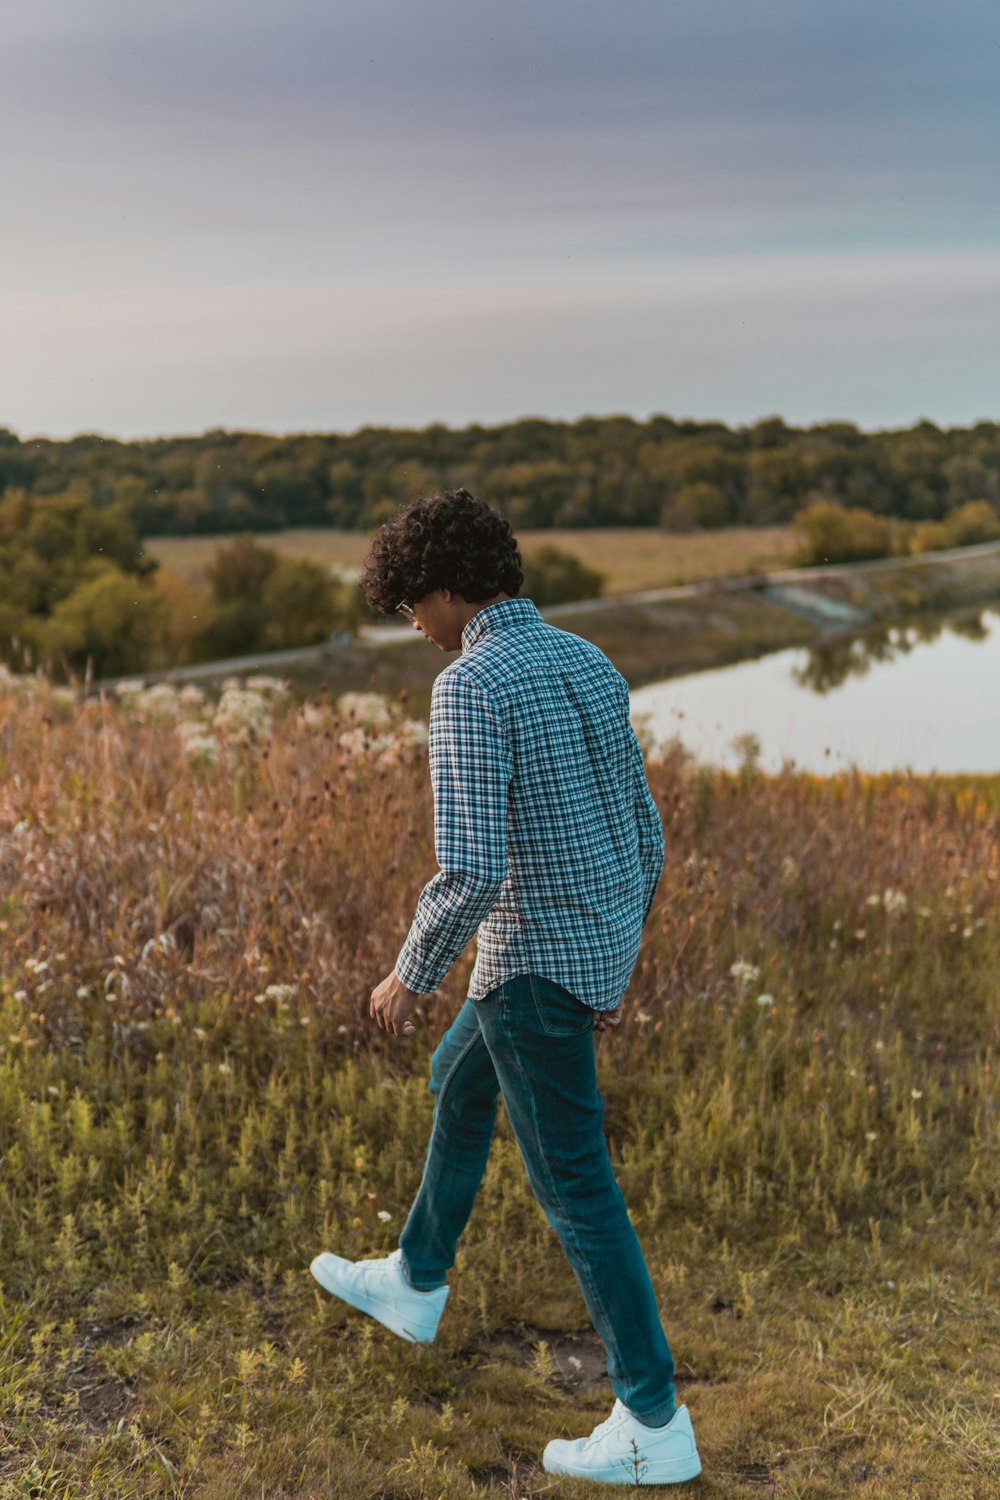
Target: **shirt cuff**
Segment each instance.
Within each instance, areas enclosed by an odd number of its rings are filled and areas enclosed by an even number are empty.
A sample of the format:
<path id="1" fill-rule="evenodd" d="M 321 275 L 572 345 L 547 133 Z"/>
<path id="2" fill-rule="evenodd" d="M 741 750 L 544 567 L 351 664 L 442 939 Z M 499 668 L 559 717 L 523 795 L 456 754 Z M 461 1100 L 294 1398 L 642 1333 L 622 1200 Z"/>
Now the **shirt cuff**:
<path id="1" fill-rule="evenodd" d="M 395 962 L 394 971 L 397 977 L 408 989 L 417 994 L 431 994 L 438 988 L 446 972 L 438 974 L 425 962 L 421 961 L 415 950 L 412 931 L 408 936 Z"/>

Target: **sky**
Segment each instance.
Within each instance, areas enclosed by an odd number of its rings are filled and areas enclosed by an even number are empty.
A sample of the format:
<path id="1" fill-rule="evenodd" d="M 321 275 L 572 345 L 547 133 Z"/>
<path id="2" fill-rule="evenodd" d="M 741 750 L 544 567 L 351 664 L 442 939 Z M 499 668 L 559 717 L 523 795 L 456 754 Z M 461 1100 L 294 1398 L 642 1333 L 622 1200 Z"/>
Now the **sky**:
<path id="1" fill-rule="evenodd" d="M 226 428 L 290 433 L 625 413 L 748 422 L 776 413 L 797 424 L 850 419 L 871 430 L 927 419 L 962 426 L 1000 414 L 1000 8 L 992 0 L 615 0 L 351 0 L 5 0 L 0 58 L 0 423 L 25 437 L 96 432 L 126 438 Z"/>

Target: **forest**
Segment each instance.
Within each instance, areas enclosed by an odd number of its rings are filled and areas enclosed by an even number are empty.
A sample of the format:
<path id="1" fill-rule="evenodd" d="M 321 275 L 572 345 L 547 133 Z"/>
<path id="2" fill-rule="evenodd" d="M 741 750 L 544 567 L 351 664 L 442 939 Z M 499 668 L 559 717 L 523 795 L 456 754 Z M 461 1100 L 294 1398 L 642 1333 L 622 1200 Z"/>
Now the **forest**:
<path id="1" fill-rule="evenodd" d="M 968 501 L 1000 502 L 1000 422 L 946 429 L 924 420 L 905 430 L 865 432 L 847 421 L 797 428 L 774 416 L 743 428 L 655 416 L 646 421 L 613 415 L 568 422 L 527 419 L 496 426 L 407 430 L 371 426 L 350 434 L 271 435 L 220 430 L 192 436 L 126 442 L 87 434 L 62 441 L 18 435 L 0 428 L 0 494 L 17 489 L 36 496 L 68 493 L 96 507 L 118 506 L 142 536 L 256 532 L 319 524 L 370 531 L 413 495 L 460 483 L 500 507 L 519 528 L 659 526 L 674 530 L 784 524 L 809 505 L 830 503 L 915 522 L 939 522 Z"/>

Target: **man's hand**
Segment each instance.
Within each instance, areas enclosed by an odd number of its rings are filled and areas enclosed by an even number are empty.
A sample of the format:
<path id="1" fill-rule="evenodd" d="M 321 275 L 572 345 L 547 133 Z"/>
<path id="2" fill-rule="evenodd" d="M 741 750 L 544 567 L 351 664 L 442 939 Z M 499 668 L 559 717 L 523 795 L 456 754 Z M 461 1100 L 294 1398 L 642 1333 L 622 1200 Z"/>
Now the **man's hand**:
<path id="1" fill-rule="evenodd" d="M 623 1002 L 619 1002 L 618 1006 L 613 1010 L 595 1012 L 595 1031 L 601 1031 L 618 1026 L 622 1019 Z"/>
<path id="2" fill-rule="evenodd" d="M 407 1019 L 420 999 L 420 995 L 408 989 L 392 972 L 371 992 L 370 1016 L 380 1028 L 394 1035 L 410 1035 L 415 1033 L 416 1027 Z"/>

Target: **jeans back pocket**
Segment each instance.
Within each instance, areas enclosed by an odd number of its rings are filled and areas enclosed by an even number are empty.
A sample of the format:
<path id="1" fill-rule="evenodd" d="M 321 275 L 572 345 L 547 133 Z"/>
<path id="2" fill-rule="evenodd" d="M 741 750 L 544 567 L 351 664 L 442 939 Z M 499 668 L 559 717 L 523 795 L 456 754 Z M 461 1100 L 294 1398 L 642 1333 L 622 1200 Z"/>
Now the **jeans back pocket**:
<path id="1" fill-rule="evenodd" d="M 593 1029 L 596 1013 L 569 991 L 553 981 L 535 974 L 527 974 L 527 978 L 539 1024 L 544 1034 L 555 1037 L 567 1037 Z"/>

